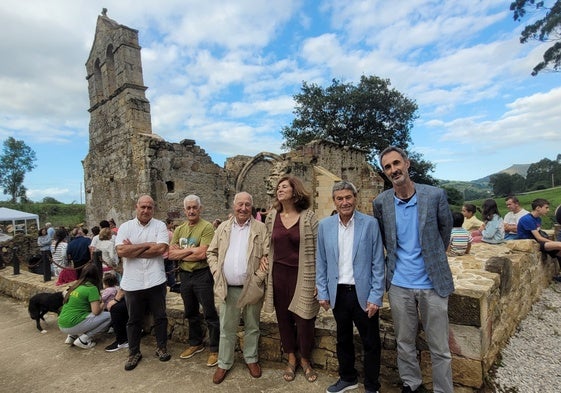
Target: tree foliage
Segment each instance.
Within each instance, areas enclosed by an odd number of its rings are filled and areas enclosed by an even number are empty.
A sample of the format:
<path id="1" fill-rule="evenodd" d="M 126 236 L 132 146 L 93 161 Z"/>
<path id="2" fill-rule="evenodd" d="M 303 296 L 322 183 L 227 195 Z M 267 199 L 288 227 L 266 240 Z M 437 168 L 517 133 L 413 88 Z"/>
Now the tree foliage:
<path id="1" fill-rule="evenodd" d="M 555 161 L 545 158 L 529 166 L 526 176 L 526 186 L 529 191 L 548 188 L 561 183 L 561 165 L 560 161 Z"/>
<path id="2" fill-rule="evenodd" d="M 543 53 L 543 60 L 534 67 L 532 74 L 534 76 L 548 67 L 556 71 L 561 71 L 561 0 L 556 0 L 551 8 L 548 8 L 545 1 L 537 0 L 515 0 L 510 5 L 510 10 L 513 11 L 513 17 L 515 21 L 520 21 L 525 17 L 529 10 L 536 10 L 536 12 L 541 12 L 544 16 L 540 19 L 526 26 L 522 32 L 520 38 L 522 44 L 526 43 L 530 40 L 537 40 L 543 42 L 552 42 L 552 45 Z"/>
<path id="3" fill-rule="evenodd" d="M 19 198 L 27 201 L 26 193 L 27 189 L 23 185 L 25 174 L 35 168 L 36 155 L 34 151 L 22 141 L 10 137 L 3 142 L 3 150 L 0 156 L 0 185 L 3 189 L 3 193 L 11 196 L 11 202 L 15 203 Z"/>
<path id="4" fill-rule="evenodd" d="M 514 195 L 526 191 L 526 179 L 519 174 L 512 174 L 512 175 L 502 172 L 504 173 L 498 173 L 490 176 L 490 183 L 492 187 L 494 195 L 498 197 L 502 197 L 510 195 Z"/>
<path id="5" fill-rule="evenodd" d="M 411 160 L 411 177 L 415 181 L 434 185 L 437 181 L 428 174 L 434 169 L 433 164 L 422 159 L 421 154 L 408 152 L 411 141 L 410 131 L 414 121 L 417 117 L 417 103 L 391 87 L 391 81 L 374 76 L 362 76 L 357 86 L 333 79 L 331 86 L 324 88 L 316 84 L 304 82 L 300 93 L 294 96 L 296 104 L 294 112 L 295 117 L 291 125 L 283 128 L 281 132 L 285 139 L 283 148 L 293 149 L 319 139 L 330 141 L 342 146 L 362 149 L 369 152 L 368 158 L 377 168 L 376 155 L 390 144 L 407 150 Z"/>
<path id="6" fill-rule="evenodd" d="M 453 187 L 447 186 L 443 186 L 443 189 L 446 191 L 447 195 L 447 200 L 450 206 L 460 206 L 462 205 L 464 201 L 462 193 L 457 189 Z"/>

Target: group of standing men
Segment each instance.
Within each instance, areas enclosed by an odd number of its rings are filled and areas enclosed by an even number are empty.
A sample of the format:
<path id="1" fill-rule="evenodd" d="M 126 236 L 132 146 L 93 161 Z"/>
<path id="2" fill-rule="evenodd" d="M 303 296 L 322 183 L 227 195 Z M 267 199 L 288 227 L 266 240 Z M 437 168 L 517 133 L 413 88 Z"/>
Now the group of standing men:
<path id="1" fill-rule="evenodd" d="M 325 309 L 332 309 L 337 325 L 337 355 L 339 363 L 339 380 L 327 388 L 327 392 L 334 393 L 356 388 L 358 384 L 353 341 L 353 323 L 358 328 L 364 350 L 365 388 L 367 392 L 377 392 L 380 387 L 379 379 L 381 348 L 379 332 L 379 311 L 384 291 L 388 290 L 397 343 L 399 372 L 403 383 L 402 392 L 417 392 L 422 381 L 415 343 L 420 315 L 432 358 L 434 392 L 453 393 L 451 356 L 448 344 L 448 296 L 455 290 L 445 251 L 450 239 L 452 219 L 445 192 L 439 188 L 413 183 L 409 176 L 410 163 L 404 151 L 394 146 L 380 153 L 380 165 L 394 188 L 380 194 L 373 203 L 374 217 L 356 211 L 357 191 L 352 183 L 343 181 L 334 185 L 332 195 L 337 213 L 320 221 L 317 234 L 316 271 L 317 302 Z M 208 327 L 210 352 L 207 366 L 218 365 L 212 382 L 221 383 L 233 365 L 237 325 L 242 315 L 245 330 L 243 355 L 251 377 L 261 377 L 258 357 L 259 319 L 267 276 L 267 231 L 265 225 L 252 217 L 252 196 L 245 192 L 236 194 L 233 204 L 233 217 L 221 224 L 214 233 L 212 225 L 200 217 L 202 206 L 199 197 L 192 195 L 185 198 L 184 205 L 187 222 L 175 230 L 169 249 L 169 259 L 179 260 L 182 296 L 189 325 L 189 347 L 179 356 L 187 359 L 204 349 L 199 304 Z M 153 315 L 157 344 L 156 354 L 162 362 L 171 358 L 166 349 L 167 321 L 165 314 L 166 280 L 162 255 L 168 248 L 169 236 L 164 223 L 153 218 L 154 202 L 150 196 L 141 196 L 136 205 L 137 217 L 120 226 L 116 241 L 118 255 L 123 258 L 123 278 L 121 283 L 129 310 L 128 334 L 130 354 L 124 369 L 134 369 L 142 357 L 140 353 L 141 320 L 147 306 Z M 220 300 L 220 314 L 215 308 L 214 295 Z"/>

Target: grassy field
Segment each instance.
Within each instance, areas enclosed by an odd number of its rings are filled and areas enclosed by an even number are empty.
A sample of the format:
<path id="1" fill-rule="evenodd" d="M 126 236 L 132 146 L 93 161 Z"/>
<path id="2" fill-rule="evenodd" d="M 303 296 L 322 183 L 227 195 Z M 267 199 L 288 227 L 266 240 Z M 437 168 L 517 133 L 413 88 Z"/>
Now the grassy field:
<path id="1" fill-rule="evenodd" d="M 518 194 L 516 195 L 519 200 L 522 207 L 529 211 L 532 210 L 531 205 L 532 201 L 538 198 L 544 198 L 550 202 L 550 210 L 548 216 L 542 218 L 542 225 L 544 229 L 548 229 L 552 228 L 554 223 L 555 223 L 554 214 L 556 208 L 561 205 L 561 187 L 554 187 L 554 188 Z M 503 218 L 508 211 L 505 204 L 505 200 L 504 196 L 499 198 L 494 198 L 499 208 L 500 214 Z M 471 203 L 478 207 L 482 207 L 483 199 L 478 199 L 480 200 L 468 201 L 465 202 Z M 454 210 L 459 211 L 462 207 L 456 208 Z M 478 218 L 481 219 L 480 213 L 477 213 Z"/>

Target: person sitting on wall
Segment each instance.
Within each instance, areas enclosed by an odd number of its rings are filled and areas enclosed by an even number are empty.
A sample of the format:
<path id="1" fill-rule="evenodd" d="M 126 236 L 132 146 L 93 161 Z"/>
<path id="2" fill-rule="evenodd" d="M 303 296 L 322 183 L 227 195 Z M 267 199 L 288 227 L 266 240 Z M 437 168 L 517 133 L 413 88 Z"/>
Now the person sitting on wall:
<path id="1" fill-rule="evenodd" d="M 540 245 L 540 250 L 548 254 L 552 257 L 556 257 L 561 267 L 561 241 L 552 241 L 545 232 L 541 230 L 541 226 L 542 222 L 541 217 L 546 215 L 548 213 L 550 202 L 542 198 L 538 198 L 532 201 L 532 211 L 520 219 L 518 223 L 517 230 L 519 239 L 535 239 Z M 553 280 L 561 282 L 561 276 L 557 276 Z"/>
<path id="2" fill-rule="evenodd" d="M 514 196 L 510 196 L 505 199 L 506 205 L 509 211 L 504 218 L 504 229 L 505 233 L 504 238 L 506 240 L 511 240 L 518 239 L 517 231 L 517 227 L 519 219 L 529 213 L 527 210 L 521 207 L 518 198 Z"/>

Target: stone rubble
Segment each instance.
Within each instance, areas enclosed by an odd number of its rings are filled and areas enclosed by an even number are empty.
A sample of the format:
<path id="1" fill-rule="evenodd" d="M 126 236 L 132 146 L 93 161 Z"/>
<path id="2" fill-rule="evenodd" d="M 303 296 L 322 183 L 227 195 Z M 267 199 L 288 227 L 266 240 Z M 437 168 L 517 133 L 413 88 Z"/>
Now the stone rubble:
<path id="1" fill-rule="evenodd" d="M 495 367 L 492 383 L 495 392 L 503 393 L 510 392 L 538 392 L 543 393 L 560 391 L 559 383 L 561 382 L 561 283 L 554 282 L 544 290 L 539 301 L 534 304 L 530 313 L 520 324 L 514 336 L 512 336 L 508 344 L 501 352 L 502 358 Z"/>

